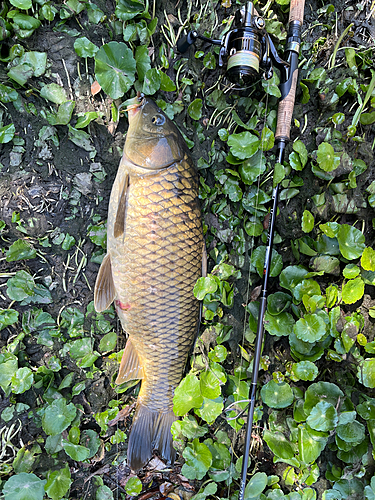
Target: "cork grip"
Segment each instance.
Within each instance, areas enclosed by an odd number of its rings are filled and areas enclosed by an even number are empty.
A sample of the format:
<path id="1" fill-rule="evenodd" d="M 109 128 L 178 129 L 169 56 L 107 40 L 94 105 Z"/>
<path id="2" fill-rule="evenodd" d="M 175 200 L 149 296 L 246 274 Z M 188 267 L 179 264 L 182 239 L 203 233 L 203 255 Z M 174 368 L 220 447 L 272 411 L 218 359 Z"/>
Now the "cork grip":
<path id="1" fill-rule="evenodd" d="M 298 70 L 296 69 L 293 74 L 291 87 L 289 92 L 287 96 L 281 101 L 280 101 L 278 106 L 277 123 L 275 138 L 278 139 L 283 139 L 281 138 L 289 139 L 291 122 L 293 111 L 294 106 L 296 89 L 298 74 Z"/>
<path id="2" fill-rule="evenodd" d="M 294 21 L 299 21 L 302 25 L 304 13 L 304 8 L 305 0 L 291 0 L 289 18 L 289 23 L 293 22 Z"/>

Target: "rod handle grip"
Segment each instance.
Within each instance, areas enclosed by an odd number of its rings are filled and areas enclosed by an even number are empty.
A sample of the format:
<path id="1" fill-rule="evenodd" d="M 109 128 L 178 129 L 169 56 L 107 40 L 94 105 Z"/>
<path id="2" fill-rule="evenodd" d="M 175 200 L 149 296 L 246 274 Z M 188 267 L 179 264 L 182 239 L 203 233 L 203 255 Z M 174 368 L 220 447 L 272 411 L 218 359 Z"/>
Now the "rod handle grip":
<path id="1" fill-rule="evenodd" d="M 279 102 L 277 116 L 277 122 L 275 138 L 277 140 L 283 139 L 281 140 L 289 141 L 290 137 L 290 130 L 295 100 L 296 89 L 298 76 L 298 69 L 296 69 L 293 74 L 292 79 L 292 83 L 289 92 L 284 99 Z"/>
<path id="2" fill-rule="evenodd" d="M 291 0 L 289 16 L 289 23 L 290 23 L 294 21 L 299 21 L 302 25 L 303 21 L 304 13 L 304 8 L 305 0 Z"/>

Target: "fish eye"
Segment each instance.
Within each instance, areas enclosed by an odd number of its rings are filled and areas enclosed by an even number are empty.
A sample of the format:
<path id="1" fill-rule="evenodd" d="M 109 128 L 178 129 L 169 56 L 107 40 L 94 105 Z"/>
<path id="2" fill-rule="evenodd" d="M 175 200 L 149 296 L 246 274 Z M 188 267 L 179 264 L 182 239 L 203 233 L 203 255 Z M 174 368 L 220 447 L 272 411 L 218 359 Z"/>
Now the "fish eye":
<path id="1" fill-rule="evenodd" d="M 165 117 L 163 115 L 159 114 L 155 115 L 154 115 L 151 120 L 154 125 L 159 126 L 163 125 L 165 122 Z"/>

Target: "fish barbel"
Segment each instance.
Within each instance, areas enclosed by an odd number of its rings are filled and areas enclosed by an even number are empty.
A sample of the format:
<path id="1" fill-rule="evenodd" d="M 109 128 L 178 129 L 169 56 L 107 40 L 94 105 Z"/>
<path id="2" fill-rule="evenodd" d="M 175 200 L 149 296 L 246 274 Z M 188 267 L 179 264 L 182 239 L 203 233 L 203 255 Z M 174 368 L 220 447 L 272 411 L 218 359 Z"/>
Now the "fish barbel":
<path id="1" fill-rule="evenodd" d="M 112 190 L 109 204 L 107 228 L 107 251 L 96 280 L 94 304 L 98 312 L 106 310 L 114 300 L 123 329 L 129 334 L 116 382 L 120 384 L 133 379 L 142 379 L 139 395 L 128 443 L 128 465 L 136 472 L 148 462 L 155 448 L 163 458 L 173 463 L 175 452 L 172 445 L 171 425 L 177 419 L 172 410 L 174 391 L 182 377 L 188 354 L 196 334 L 199 320 L 199 304 L 193 294 L 194 283 L 202 274 L 202 263 L 204 248 L 200 206 L 198 196 L 198 177 L 185 142 L 177 128 L 151 99 L 138 97 L 128 107 L 129 125 L 123 154 Z"/>

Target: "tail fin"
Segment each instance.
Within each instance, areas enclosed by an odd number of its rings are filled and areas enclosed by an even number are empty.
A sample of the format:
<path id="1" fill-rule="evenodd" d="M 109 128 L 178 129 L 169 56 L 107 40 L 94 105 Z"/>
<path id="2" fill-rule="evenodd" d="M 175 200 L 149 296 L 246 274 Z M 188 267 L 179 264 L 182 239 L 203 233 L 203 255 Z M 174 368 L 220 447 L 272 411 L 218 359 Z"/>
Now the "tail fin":
<path id="1" fill-rule="evenodd" d="M 135 414 L 129 438 L 127 455 L 128 459 L 128 464 L 132 470 L 136 472 L 146 465 L 151 458 L 154 449 L 158 450 L 162 458 L 168 462 L 173 464 L 175 457 L 175 451 L 173 447 L 173 440 L 171 430 L 171 425 L 177 418 L 172 410 L 164 413 L 149 410 L 146 406 L 139 405 Z"/>

